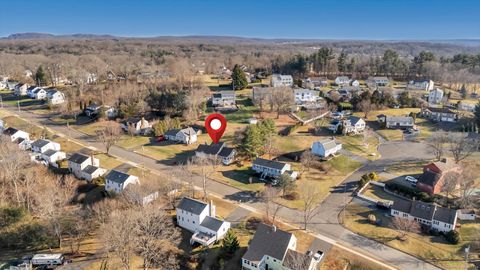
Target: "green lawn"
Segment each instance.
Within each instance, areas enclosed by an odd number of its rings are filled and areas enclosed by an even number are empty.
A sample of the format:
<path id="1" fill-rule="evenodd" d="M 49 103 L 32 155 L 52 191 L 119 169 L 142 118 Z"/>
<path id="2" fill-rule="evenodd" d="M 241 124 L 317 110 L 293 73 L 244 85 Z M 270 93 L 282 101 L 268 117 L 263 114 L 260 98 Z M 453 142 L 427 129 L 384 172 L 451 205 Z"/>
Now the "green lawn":
<path id="1" fill-rule="evenodd" d="M 403 139 L 403 132 L 402 130 L 390 129 L 384 129 L 380 130 L 377 130 L 377 133 L 387 140 L 390 141 L 404 140 Z"/>
<path id="2" fill-rule="evenodd" d="M 10 115 L 11 116 L 7 116 L 3 117 L 3 120 L 8 127 L 13 127 L 27 132 L 30 133 L 30 138 L 33 139 L 39 138 L 40 136 L 46 132 L 47 136 L 51 137 L 54 133 L 47 129 L 42 128 L 24 120 L 18 117 Z"/>
<path id="3" fill-rule="evenodd" d="M 364 135 L 355 135 L 353 136 L 339 136 L 335 137 L 338 141 L 342 143 L 342 148 L 351 152 L 356 155 L 358 155 L 372 160 L 378 158 L 378 153 L 377 148 L 379 144 L 377 137 L 373 136 L 368 136 L 364 144 Z M 377 155 L 374 156 L 370 155 L 373 153 Z"/>
<path id="4" fill-rule="evenodd" d="M 458 245 L 453 245 L 446 242 L 443 236 L 434 236 L 411 233 L 408 234 L 405 240 L 401 240 L 397 239 L 398 234 L 395 230 L 390 228 L 391 218 L 379 214 L 369 208 L 355 203 L 352 203 L 347 206 L 345 215 L 340 215 L 341 217 L 345 216 L 344 222 L 344 226 L 356 233 L 378 241 L 392 247 L 421 258 L 427 261 L 446 269 L 463 269 L 464 264 L 463 257 L 463 247 L 470 242 L 463 240 Z M 461 229 L 461 234 L 464 233 L 469 236 L 479 231 L 480 225 L 477 223 L 472 225 L 465 225 L 466 229 Z M 377 219 L 382 221 L 381 226 L 377 225 L 373 225 L 368 222 L 367 218 L 369 214 L 376 214 Z M 480 237 L 477 233 L 475 237 L 468 241 L 479 241 Z"/>
<path id="5" fill-rule="evenodd" d="M 357 169 L 361 166 L 361 163 L 357 161 L 351 159 L 343 155 L 334 158 L 327 161 L 328 164 L 332 165 L 333 168 L 346 175 L 352 172 Z"/>

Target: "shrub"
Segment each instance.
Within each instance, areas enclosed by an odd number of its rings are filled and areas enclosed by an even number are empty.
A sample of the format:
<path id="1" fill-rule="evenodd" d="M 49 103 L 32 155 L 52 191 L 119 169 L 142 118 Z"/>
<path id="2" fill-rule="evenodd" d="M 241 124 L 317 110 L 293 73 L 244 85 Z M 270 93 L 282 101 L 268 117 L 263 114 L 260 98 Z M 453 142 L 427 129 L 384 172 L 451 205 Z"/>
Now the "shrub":
<path id="1" fill-rule="evenodd" d="M 284 198 L 287 200 L 297 200 L 301 197 L 300 196 L 298 192 L 290 192 L 290 193 L 285 195 Z"/>
<path id="2" fill-rule="evenodd" d="M 99 177 L 92 180 L 92 183 L 99 186 L 104 185 L 105 185 L 105 178 L 102 176 Z"/>
<path id="3" fill-rule="evenodd" d="M 452 230 L 453 231 L 449 231 L 445 236 L 446 240 L 452 244 L 458 244 L 460 240 L 460 235 L 458 231 Z"/>
<path id="4" fill-rule="evenodd" d="M 6 227 L 10 225 L 18 222 L 24 217 L 26 213 L 24 209 L 20 207 L 10 207 L 8 208 L 1 208 L 0 211 L 0 227 Z"/>
<path id="5" fill-rule="evenodd" d="M 376 224 L 377 220 L 375 215 L 373 214 L 369 214 L 368 217 L 369 222 L 372 224 Z"/>
<path id="6" fill-rule="evenodd" d="M 252 231 L 256 230 L 258 226 L 262 221 L 260 218 L 256 217 L 251 217 L 246 220 L 245 228 L 248 230 L 252 230 Z"/>
<path id="7" fill-rule="evenodd" d="M 379 178 L 376 172 L 370 172 L 368 175 L 369 179 L 375 181 L 377 181 Z"/>

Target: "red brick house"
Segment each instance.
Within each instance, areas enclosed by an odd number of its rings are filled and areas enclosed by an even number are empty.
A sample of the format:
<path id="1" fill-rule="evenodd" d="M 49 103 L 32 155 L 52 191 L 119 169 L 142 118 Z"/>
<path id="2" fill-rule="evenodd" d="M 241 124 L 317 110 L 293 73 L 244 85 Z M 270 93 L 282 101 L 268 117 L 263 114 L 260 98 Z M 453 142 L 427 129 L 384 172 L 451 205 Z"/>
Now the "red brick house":
<path id="1" fill-rule="evenodd" d="M 423 173 L 418 180 L 417 184 L 417 188 L 431 195 L 437 194 L 441 192 L 445 176 L 448 173 L 461 173 L 462 169 L 460 165 L 456 164 L 453 160 L 445 158 L 440 161 L 434 162 L 427 165 L 423 167 Z"/>

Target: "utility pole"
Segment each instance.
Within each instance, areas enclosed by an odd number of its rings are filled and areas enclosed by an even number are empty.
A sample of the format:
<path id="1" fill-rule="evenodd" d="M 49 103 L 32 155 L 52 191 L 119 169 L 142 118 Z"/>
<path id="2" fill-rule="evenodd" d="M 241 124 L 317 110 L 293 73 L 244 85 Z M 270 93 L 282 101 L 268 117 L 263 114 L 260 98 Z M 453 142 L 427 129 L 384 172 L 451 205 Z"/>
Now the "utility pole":
<path id="1" fill-rule="evenodd" d="M 18 111 L 20 114 L 20 104 L 18 100 L 17 103 Z"/>
<path id="2" fill-rule="evenodd" d="M 0 106 L 3 110 L 3 100 L 1 94 L 0 97 Z"/>
<path id="3" fill-rule="evenodd" d="M 142 173 L 142 180 L 145 180 L 145 158 L 144 151 L 144 147 L 142 144 L 142 168 L 143 166 Z"/>

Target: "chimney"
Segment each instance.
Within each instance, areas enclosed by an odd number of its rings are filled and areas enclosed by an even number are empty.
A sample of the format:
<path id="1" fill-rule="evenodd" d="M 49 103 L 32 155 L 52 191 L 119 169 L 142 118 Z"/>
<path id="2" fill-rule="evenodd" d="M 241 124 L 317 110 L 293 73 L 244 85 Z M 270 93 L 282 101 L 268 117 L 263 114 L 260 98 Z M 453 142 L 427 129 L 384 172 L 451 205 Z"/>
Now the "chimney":
<path id="1" fill-rule="evenodd" d="M 272 225 L 272 231 L 275 232 L 276 232 L 276 228 L 277 229 L 275 225 Z"/>
<path id="2" fill-rule="evenodd" d="M 92 152 L 90 156 L 91 162 L 91 164 L 92 166 L 96 166 L 94 157 L 93 152 Z"/>
<path id="3" fill-rule="evenodd" d="M 214 203 L 213 205 L 213 200 L 210 200 L 210 206 L 209 204 L 210 208 L 209 206 L 210 214 L 209 212 L 210 216 L 210 217 L 215 218 L 216 213 L 216 209 Z"/>

